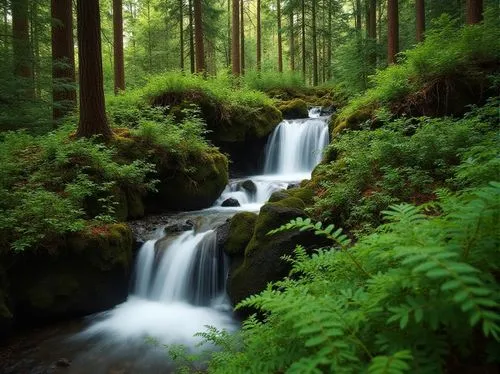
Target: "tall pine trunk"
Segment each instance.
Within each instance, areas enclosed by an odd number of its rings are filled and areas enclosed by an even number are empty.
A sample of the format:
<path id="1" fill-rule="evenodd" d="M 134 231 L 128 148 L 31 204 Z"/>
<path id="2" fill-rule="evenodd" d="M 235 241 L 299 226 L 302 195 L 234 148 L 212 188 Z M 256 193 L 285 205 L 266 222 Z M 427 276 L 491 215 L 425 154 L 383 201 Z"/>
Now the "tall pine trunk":
<path id="1" fill-rule="evenodd" d="M 195 74 L 195 57 L 194 36 L 194 32 L 193 28 L 194 28 L 192 0 L 188 0 L 189 24 L 189 40 L 190 62 L 190 70 L 191 74 Z"/>
<path id="2" fill-rule="evenodd" d="M 355 26 L 358 31 L 361 31 L 362 27 L 362 17 L 361 0 L 356 0 L 355 13 Z"/>
<path id="3" fill-rule="evenodd" d="M 73 28 L 72 5 L 72 0 L 51 0 L 51 7 L 52 27 L 51 31 L 52 43 L 52 65 L 53 87 L 53 119 L 56 121 L 75 109 L 76 105 L 75 71 L 74 54 Z"/>
<path id="4" fill-rule="evenodd" d="M 317 0 L 311 0 L 312 8 L 312 33 L 313 55 L 313 84 L 314 86 L 318 85 L 318 59 L 317 42 L 317 38 L 316 31 L 317 33 L 316 18 L 316 4 Z"/>
<path id="5" fill-rule="evenodd" d="M 181 71 L 184 72 L 184 67 L 185 69 L 184 62 L 184 16 L 183 9 L 184 7 L 183 0 L 179 0 L 179 39 L 180 67 Z"/>
<path id="6" fill-rule="evenodd" d="M 201 0 L 194 0 L 194 13 L 195 35 L 195 40 L 196 72 L 201 74 L 205 69 L 205 63 L 203 31 L 202 18 L 202 5 Z"/>
<path id="7" fill-rule="evenodd" d="M 240 55 L 240 35 L 239 4 L 239 0 L 232 0 L 232 44 L 231 48 L 232 54 L 232 71 L 233 75 L 238 76 L 241 74 Z"/>
<path id="8" fill-rule="evenodd" d="M 476 24 L 482 21 L 483 19 L 483 0 L 467 0 L 466 3 L 466 21 L 468 25 Z"/>
<path id="9" fill-rule="evenodd" d="M 123 17 L 122 0 L 113 0 L 113 27 L 114 43 L 113 47 L 114 51 L 114 90 L 116 95 L 120 91 L 125 90 L 125 79 L 124 60 L 123 37 Z"/>
<path id="10" fill-rule="evenodd" d="M 90 137 L 96 135 L 101 135 L 106 138 L 111 137 L 112 133 L 107 121 L 105 110 L 105 102 L 103 84 L 103 78 L 101 44 L 101 38 L 99 0 L 77 0 L 77 15 L 78 47 L 80 95 L 79 97 L 80 105 L 80 116 L 79 123 L 76 135 L 79 137 Z"/>
<path id="11" fill-rule="evenodd" d="M 416 38 L 417 42 L 421 42 L 424 40 L 425 24 L 425 0 L 416 0 Z"/>
<path id="12" fill-rule="evenodd" d="M 282 40 L 281 19 L 281 0 L 277 0 L 277 19 L 278 35 L 277 33 L 278 41 L 278 70 L 280 73 L 283 72 L 283 61 Z"/>
<path id="13" fill-rule="evenodd" d="M 294 24 L 294 15 L 293 10 L 290 10 L 289 21 L 289 25 L 290 29 L 289 33 L 290 53 L 290 68 L 293 73 L 295 70 L 295 45 Z"/>
<path id="14" fill-rule="evenodd" d="M 29 32 L 29 23 L 28 0 L 15 0 L 11 2 L 12 8 L 12 23 L 14 74 L 21 78 L 26 78 L 24 83 L 26 86 L 25 95 L 29 98 L 33 98 L 34 94 L 33 85 L 33 74 L 31 50 Z"/>
<path id="15" fill-rule="evenodd" d="M 396 56 L 399 51 L 399 37 L 398 0 L 388 0 L 387 6 L 388 22 L 388 64 L 394 64 L 396 61 Z"/>
<path id="16" fill-rule="evenodd" d="M 261 0 L 257 0 L 256 10 L 257 26 L 256 24 L 257 32 L 256 48 L 257 48 L 256 54 L 257 70 L 259 71 L 261 70 L 262 58 L 262 45 L 261 47 L 262 42 L 261 17 Z"/>
<path id="17" fill-rule="evenodd" d="M 377 5 L 376 0 L 366 0 L 366 20 L 367 34 L 369 50 L 368 60 L 371 67 L 374 68 L 377 62 L 376 46 L 377 40 L 377 15 L 376 17 Z"/>
<path id="18" fill-rule="evenodd" d="M 332 27 L 332 7 L 331 0 L 328 0 L 328 33 L 327 38 L 328 36 L 327 49 L 327 80 L 330 80 L 332 75 L 331 73 L 332 71 L 332 40 L 333 36 Z"/>
<path id="19" fill-rule="evenodd" d="M 302 36 L 301 40 L 302 58 L 302 74 L 303 80 L 305 83 L 306 79 L 306 45 L 305 18 L 305 0 L 301 0 L 301 30 Z"/>
<path id="20" fill-rule="evenodd" d="M 231 0 L 227 0 L 227 46 L 228 44 L 227 51 L 228 52 L 227 59 L 227 67 L 230 68 L 231 66 L 231 52 L 232 48 L 231 27 L 231 20 L 232 16 L 231 11 Z"/>
<path id="21" fill-rule="evenodd" d="M 240 7 L 240 52 L 241 74 L 243 75 L 245 71 L 245 40 L 244 19 L 244 5 L 243 0 L 241 0 Z"/>

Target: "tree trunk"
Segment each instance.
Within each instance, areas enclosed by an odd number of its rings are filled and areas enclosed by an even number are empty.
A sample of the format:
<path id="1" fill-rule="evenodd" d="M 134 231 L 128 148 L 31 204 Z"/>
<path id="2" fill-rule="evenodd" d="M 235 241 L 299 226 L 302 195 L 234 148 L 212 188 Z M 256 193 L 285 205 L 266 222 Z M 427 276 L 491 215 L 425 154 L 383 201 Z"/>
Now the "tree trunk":
<path id="1" fill-rule="evenodd" d="M 151 19 L 151 0 L 147 0 L 146 4 L 147 28 L 147 46 L 148 64 L 148 68 L 149 72 L 152 72 L 153 68 L 153 64 L 152 51 L 153 47 L 152 44 L 152 40 Z"/>
<path id="2" fill-rule="evenodd" d="M 316 31 L 317 33 L 316 20 L 316 1 L 318 0 L 313 0 L 311 1 L 312 7 L 312 33 L 313 55 L 313 84 L 314 86 L 318 85 L 318 59 L 317 42 L 317 38 Z"/>
<path id="3" fill-rule="evenodd" d="M 195 35 L 195 42 L 196 50 L 195 48 L 196 64 L 196 73 L 202 73 L 205 69 L 204 43 L 203 36 L 202 13 L 202 7 L 201 0 L 194 0 L 194 13 Z"/>
<path id="4" fill-rule="evenodd" d="M 356 0 L 355 19 L 355 26 L 358 31 L 361 31 L 362 27 L 362 17 L 361 0 Z"/>
<path id="5" fill-rule="evenodd" d="M 306 43 L 305 22 L 305 0 L 301 0 L 301 14 L 302 18 L 301 21 L 302 43 L 301 50 L 302 48 L 302 76 L 305 83 L 306 77 Z"/>
<path id="6" fill-rule="evenodd" d="M 421 42 L 424 40 L 425 24 L 425 0 L 416 0 L 416 38 L 417 42 Z"/>
<path id="7" fill-rule="evenodd" d="M 180 54 L 180 68 L 183 73 L 184 71 L 184 16 L 183 9 L 184 7 L 183 0 L 179 0 L 179 40 L 180 46 L 179 50 Z"/>
<path id="8" fill-rule="evenodd" d="M 256 26 L 257 30 L 257 36 L 256 45 L 257 49 L 256 54 L 257 66 L 257 70 L 260 71 L 261 70 L 262 58 L 262 54 L 261 56 L 262 51 L 261 42 L 262 37 L 261 32 L 261 0 L 257 0 L 256 10 L 257 24 Z"/>
<path id="9" fill-rule="evenodd" d="M 29 34 L 29 23 L 28 0 L 16 0 L 12 2 L 12 20 L 13 42 L 14 72 L 15 75 L 22 78 L 26 78 L 26 83 L 31 87 L 26 90 L 26 96 L 33 97 L 33 88 L 32 83 L 33 76 L 31 52 Z"/>
<path id="10" fill-rule="evenodd" d="M 388 22 L 388 64 L 394 64 L 396 61 L 396 56 L 399 51 L 399 30 L 398 7 L 398 0 L 388 0 L 387 6 Z"/>
<path id="11" fill-rule="evenodd" d="M 374 68 L 377 62 L 376 46 L 377 38 L 377 15 L 376 17 L 377 4 L 376 0 L 366 0 L 366 7 L 367 5 L 366 14 L 366 20 L 367 34 L 369 50 L 368 60 L 371 67 Z"/>
<path id="12" fill-rule="evenodd" d="M 124 60 L 123 37 L 123 17 L 122 0 L 113 0 L 113 24 L 114 46 L 114 90 L 116 95 L 120 91 L 125 90 L 125 79 Z"/>
<path id="13" fill-rule="evenodd" d="M 79 73 L 80 93 L 80 119 L 76 135 L 79 137 L 90 137 L 96 135 L 101 135 L 106 138 L 111 137 L 112 133 L 107 121 L 105 110 L 105 100 L 104 96 L 102 62 L 100 19 L 99 4 L 99 0 L 77 0 L 77 17 Z"/>
<path id="14" fill-rule="evenodd" d="M 190 41 L 189 39 L 190 45 L 190 70 L 191 74 L 195 74 L 195 49 L 194 45 L 193 18 L 193 13 L 192 0 L 189 0 L 188 4 L 189 10 L 189 35 Z"/>
<path id="15" fill-rule="evenodd" d="M 470 25 L 480 23 L 483 19 L 483 0 L 467 0 L 466 3 L 466 22 Z"/>
<path id="16" fill-rule="evenodd" d="M 51 0 L 51 6 L 52 28 L 52 64 L 53 86 L 53 118 L 55 121 L 61 118 L 69 112 L 73 111 L 76 106 L 75 72 L 74 55 L 72 0 Z"/>
<path id="17" fill-rule="evenodd" d="M 293 73 L 295 70 L 295 45 L 294 24 L 294 17 L 293 10 L 290 10 L 289 22 L 290 32 L 289 38 L 290 48 L 290 68 Z"/>
<path id="18" fill-rule="evenodd" d="M 228 68 L 231 67 L 232 40 L 231 35 L 231 16 L 232 18 L 231 9 L 231 0 L 227 0 L 227 16 L 228 14 L 227 23 L 227 43 L 228 47 L 227 66 Z"/>
<path id="19" fill-rule="evenodd" d="M 281 0 L 277 0 L 277 17 L 278 35 L 277 33 L 278 39 L 278 70 L 281 74 L 283 71 L 283 59 L 282 44 L 282 40 L 281 19 Z"/>
<path id="20" fill-rule="evenodd" d="M 233 75 L 238 76 L 241 74 L 240 55 L 240 38 L 239 31 L 240 33 L 239 14 L 239 0 L 232 0 L 232 71 Z"/>
<path id="21" fill-rule="evenodd" d="M 245 40 L 244 19 L 244 5 L 243 0 L 241 0 L 240 7 L 240 56 L 241 70 L 241 74 L 243 75 L 245 71 Z"/>
<path id="22" fill-rule="evenodd" d="M 328 39 L 327 46 L 327 80 L 331 80 L 332 62 L 332 40 L 333 36 L 332 29 L 332 7 L 331 0 L 329 0 L 328 13 L 328 36 L 327 34 Z"/>

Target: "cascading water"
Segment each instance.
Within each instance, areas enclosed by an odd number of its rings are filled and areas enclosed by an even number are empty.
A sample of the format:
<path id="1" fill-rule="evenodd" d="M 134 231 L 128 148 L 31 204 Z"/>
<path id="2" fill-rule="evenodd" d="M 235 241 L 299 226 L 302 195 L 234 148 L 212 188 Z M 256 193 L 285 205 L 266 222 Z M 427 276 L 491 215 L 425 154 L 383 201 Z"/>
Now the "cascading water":
<path id="1" fill-rule="evenodd" d="M 237 328 L 225 290 L 228 269 L 225 256 L 217 245 L 214 228 L 221 224 L 237 210 L 257 210 L 268 200 L 272 193 L 309 177 L 313 168 L 320 160 L 322 151 L 328 142 L 328 117 L 322 117 L 320 108 L 312 108 L 309 119 L 283 121 L 272 134 L 267 145 L 264 175 L 231 181 L 213 207 L 196 213 L 195 218 L 197 229 L 175 234 L 165 234 L 163 228 L 156 230 L 155 238 L 144 243 L 137 256 L 132 291 L 127 301 L 111 310 L 89 317 L 90 323 L 85 330 L 65 342 L 64 349 L 77 351 L 69 354 L 73 360 L 70 368 L 64 369 L 67 374 L 79 374 L 83 373 L 106 374 L 111 372 L 130 373 L 168 373 L 171 367 L 163 344 L 181 344 L 196 350 L 201 338 L 195 335 L 210 326 L 231 331 Z M 221 206 L 227 198 L 237 199 L 241 207 L 227 209 Z M 160 349 L 146 343 L 146 338 L 152 338 L 160 344 Z M 182 213 L 176 218 L 187 219 Z"/>
<path id="2" fill-rule="evenodd" d="M 287 188 L 290 183 L 309 178 L 313 169 L 321 160 L 323 151 L 329 142 L 328 116 L 321 116 L 321 108 L 316 107 L 309 110 L 309 119 L 284 120 L 280 123 L 271 135 L 267 144 L 265 154 L 264 175 L 251 177 L 246 180 L 241 179 L 231 181 L 215 204 L 216 208 L 222 206 L 229 199 L 237 200 L 240 205 L 238 210 L 257 210 L 269 199 L 273 192 Z"/>
<path id="3" fill-rule="evenodd" d="M 264 174 L 272 174 L 285 175 L 305 173 L 310 173 L 315 166 L 321 161 L 322 153 L 323 149 L 327 146 L 329 141 L 328 132 L 328 126 L 325 119 L 319 118 L 312 118 L 304 120 L 286 120 L 280 123 L 272 135 L 266 149 L 266 160 L 264 170 Z"/>

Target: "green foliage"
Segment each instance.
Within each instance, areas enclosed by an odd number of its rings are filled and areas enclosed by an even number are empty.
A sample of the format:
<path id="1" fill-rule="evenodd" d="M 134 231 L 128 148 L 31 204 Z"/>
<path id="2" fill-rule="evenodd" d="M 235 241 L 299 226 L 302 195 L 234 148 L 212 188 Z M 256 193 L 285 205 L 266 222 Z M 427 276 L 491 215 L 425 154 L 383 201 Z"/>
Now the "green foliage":
<path id="1" fill-rule="evenodd" d="M 432 215 L 426 216 L 424 208 L 405 204 L 390 207 L 384 214 L 388 221 L 371 235 L 363 237 L 352 247 L 345 239 L 335 240 L 334 248 L 319 250 L 310 257 L 302 247 L 297 247 L 291 276 L 268 287 L 265 291 L 242 302 L 238 307 L 252 307 L 260 310 L 262 318 L 251 317 L 244 322 L 242 330 L 237 335 L 206 335 L 207 341 L 221 345 L 222 351 L 212 353 L 208 371 L 212 373 L 272 373 L 276 372 L 299 373 L 430 373 L 463 372 L 477 362 L 499 364 L 498 356 L 487 355 L 500 349 L 500 287 L 497 281 L 500 237 L 498 228 L 500 205 L 500 183 L 491 183 L 487 186 L 471 189 L 458 194 L 440 192 L 440 198 L 432 208 Z M 320 223 L 297 219 L 277 231 L 295 228 L 316 230 L 319 234 L 340 238 L 331 225 L 324 229 Z"/>
<path id="2" fill-rule="evenodd" d="M 337 120 L 338 125 L 345 121 L 364 108 L 382 106 L 393 103 L 410 94 L 418 92 L 428 84 L 441 77 L 451 76 L 459 73 L 472 78 L 482 74 L 480 64 L 487 66 L 500 58 L 500 31 L 495 25 L 498 19 L 497 10 L 491 9 L 485 14 L 485 20 L 482 24 L 458 28 L 456 21 L 445 15 L 436 20 L 432 28 L 426 32 L 426 40 L 415 47 L 400 54 L 400 63 L 378 71 L 372 77 L 372 87 L 360 96 L 351 101 L 348 106 L 343 109 Z"/>
<path id="3" fill-rule="evenodd" d="M 372 229 L 380 224 L 380 213 L 390 205 L 401 201 L 421 203 L 435 199 L 434 190 L 443 185 L 458 188 L 483 184 L 495 178 L 499 171 L 496 127 L 498 99 L 492 99 L 485 107 L 473 109 L 465 118 L 458 120 L 444 118 L 440 119 L 419 118 L 403 119 L 386 122 L 384 126 L 376 130 L 368 131 L 363 130 L 346 132 L 336 138 L 327 151 L 332 161 L 318 167 L 312 180 L 317 180 L 319 198 L 311 212 L 317 218 L 335 223 L 348 229 L 361 232 Z"/>
<path id="4" fill-rule="evenodd" d="M 154 187 L 154 182 L 149 179 L 154 170 L 154 165 L 140 159 L 123 162 L 116 162 L 116 150 L 111 146 L 107 146 L 94 139 L 70 139 L 71 127 L 64 127 L 57 131 L 38 137 L 29 135 L 24 132 L 9 132 L 2 134 L 0 141 L 0 230 L 1 234 L 0 247 L 6 248 L 9 244 L 13 250 L 22 250 L 39 246 L 49 246 L 63 234 L 81 230 L 89 219 L 104 222 L 116 221 L 116 208 L 119 202 L 120 189 L 133 188 L 145 191 Z"/>

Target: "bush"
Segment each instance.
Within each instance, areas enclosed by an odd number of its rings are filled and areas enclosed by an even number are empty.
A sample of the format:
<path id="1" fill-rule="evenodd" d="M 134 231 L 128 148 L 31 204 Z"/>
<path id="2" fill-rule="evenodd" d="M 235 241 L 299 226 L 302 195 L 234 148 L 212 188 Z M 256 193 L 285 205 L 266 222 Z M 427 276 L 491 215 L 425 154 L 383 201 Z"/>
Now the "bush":
<path id="1" fill-rule="evenodd" d="M 287 258 L 294 266 L 289 278 L 269 285 L 267 290 L 240 303 L 237 308 L 248 307 L 257 308 L 261 314 L 260 320 L 255 316 L 245 321 L 242 330 L 236 336 L 211 329 L 201 335 L 209 342 L 221 346 L 223 350 L 212 354 L 208 373 L 273 373 L 277 372 L 298 373 L 415 373 L 437 373 L 460 372 L 498 366 L 500 345 L 500 290 L 498 282 L 499 247 L 498 213 L 500 209 L 500 183 L 492 183 L 486 187 L 477 188 L 455 195 L 441 192 L 439 201 L 433 206 L 433 215 L 425 216 L 421 208 L 405 204 L 392 206 L 384 215 L 386 222 L 375 234 L 364 237 L 353 247 L 342 231 L 298 219 L 273 232 L 296 228 L 314 231 L 331 239 L 333 246 L 308 256 L 304 248 L 297 247 L 294 258 Z"/>
<path id="2" fill-rule="evenodd" d="M 380 212 L 392 204 L 399 202 L 423 203 L 435 199 L 433 191 L 439 186 L 447 186 L 457 188 L 481 184 L 498 174 L 497 148 L 492 145 L 497 137 L 495 133 L 497 117 L 495 110 L 498 104 L 497 99 L 493 99 L 485 106 L 479 109 L 475 109 L 463 119 L 455 120 L 450 118 L 438 119 L 421 118 L 401 119 L 386 122 L 384 126 L 376 130 L 368 131 L 363 130 L 346 132 L 336 138 L 327 151 L 331 158 L 330 162 L 319 166 L 314 173 L 313 179 L 319 196 L 311 212 L 319 219 L 333 222 L 351 230 L 365 230 L 376 227 L 380 224 Z M 465 165 L 477 165 L 473 169 Z"/>

